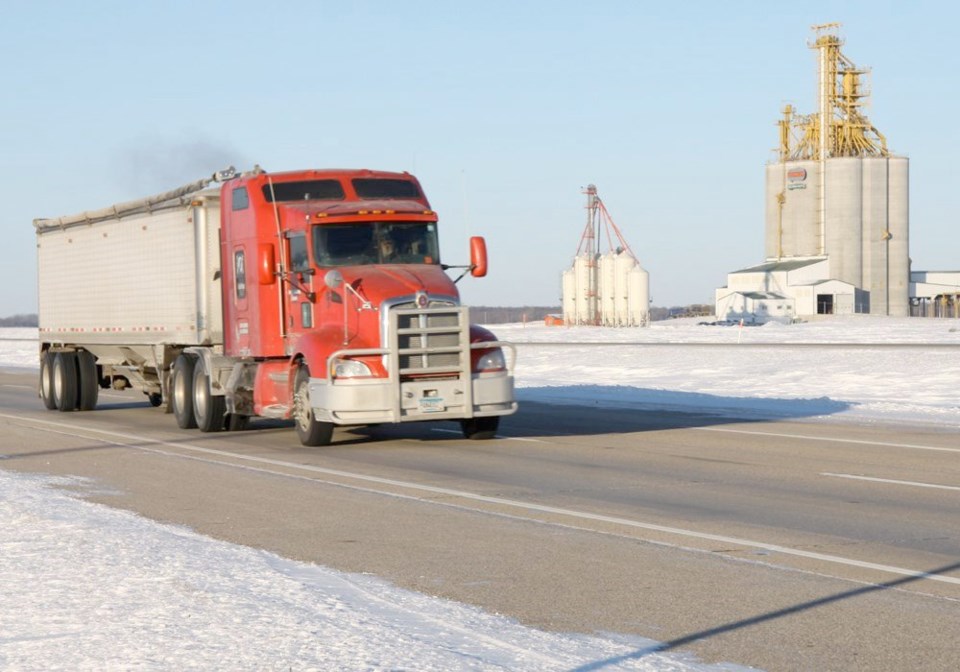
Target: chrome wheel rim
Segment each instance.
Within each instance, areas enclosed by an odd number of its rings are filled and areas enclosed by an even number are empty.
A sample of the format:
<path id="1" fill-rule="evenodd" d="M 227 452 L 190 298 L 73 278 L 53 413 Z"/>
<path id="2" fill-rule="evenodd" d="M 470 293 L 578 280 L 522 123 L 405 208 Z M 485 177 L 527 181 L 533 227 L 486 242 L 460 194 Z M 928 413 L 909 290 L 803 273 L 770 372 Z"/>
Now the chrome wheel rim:
<path id="1" fill-rule="evenodd" d="M 52 391 L 51 388 L 50 373 L 49 368 L 48 357 L 45 356 L 41 365 L 41 392 L 44 399 L 49 399 Z"/>
<path id="2" fill-rule="evenodd" d="M 207 392 L 206 388 L 207 384 L 206 376 L 202 374 L 197 374 L 194 379 L 194 404 L 196 415 L 200 418 L 205 418 L 207 413 Z"/>
<path id="3" fill-rule="evenodd" d="M 299 427 L 304 430 L 308 430 L 310 425 L 311 417 L 310 409 L 307 397 L 308 393 L 307 385 L 304 381 L 296 389 L 294 397 L 294 413 L 295 419 Z"/>

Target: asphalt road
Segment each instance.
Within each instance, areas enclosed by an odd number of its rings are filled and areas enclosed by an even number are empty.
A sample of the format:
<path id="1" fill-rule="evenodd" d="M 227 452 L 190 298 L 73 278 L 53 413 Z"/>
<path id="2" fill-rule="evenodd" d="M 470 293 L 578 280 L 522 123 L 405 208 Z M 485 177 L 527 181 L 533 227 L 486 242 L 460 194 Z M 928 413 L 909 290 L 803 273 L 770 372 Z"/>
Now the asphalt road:
<path id="1" fill-rule="evenodd" d="M 88 497 L 161 521 L 187 525 L 206 535 L 347 571 L 373 573 L 403 587 L 472 604 L 550 631 L 630 633 L 663 642 L 665 649 L 691 651 L 705 661 L 730 662 L 772 670 L 956 670 L 960 659 L 960 433 L 919 427 L 850 425 L 815 421 L 745 421 L 699 414 L 527 404 L 503 423 L 497 440 L 466 442 L 452 422 L 336 432 L 334 446 L 303 449 L 289 424 L 263 421 L 240 433 L 203 434 L 178 430 L 172 417 L 142 402 L 142 395 L 107 393 L 94 413 L 45 412 L 35 394 L 35 374 L 0 373 L 0 469 L 93 477 L 98 485 Z M 601 670 L 618 661 L 597 661 L 586 669 Z"/>

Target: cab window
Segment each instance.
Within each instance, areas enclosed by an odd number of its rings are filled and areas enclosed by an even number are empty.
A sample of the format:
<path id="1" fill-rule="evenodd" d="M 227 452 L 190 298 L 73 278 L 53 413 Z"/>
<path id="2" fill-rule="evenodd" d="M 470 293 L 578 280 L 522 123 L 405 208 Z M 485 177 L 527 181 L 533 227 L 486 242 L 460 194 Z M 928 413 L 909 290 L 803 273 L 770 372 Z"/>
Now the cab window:
<path id="1" fill-rule="evenodd" d="M 310 268 L 308 249 L 305 234 L 294 234 L 289 237 L 290 261 L 292 271 L 303 271 Z"/>

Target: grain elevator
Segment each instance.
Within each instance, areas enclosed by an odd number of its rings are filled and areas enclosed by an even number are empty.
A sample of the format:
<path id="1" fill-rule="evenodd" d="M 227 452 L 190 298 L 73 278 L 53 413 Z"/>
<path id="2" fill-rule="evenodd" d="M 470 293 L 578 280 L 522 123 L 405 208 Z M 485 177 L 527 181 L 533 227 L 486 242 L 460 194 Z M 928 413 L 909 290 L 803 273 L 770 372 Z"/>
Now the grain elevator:
<path id="1" fill-rule="evenodd" d="M 890 153 L 885 136 L 867 118 L 864 107 L 869 96 L 868 71 L 858 67 L 843 54 L 838 24 L 815 25 L 809 46 L 817 53 L 817 111 L 803 116 L 788 104 L 778 124 L 779 136 L 776 158 L 765 168 L 765 263 L 730 274 L 727 287 L 717 290 L 717 317 L 769 317 L 791 313 L 795 316 L 852 313 L 906 316 L 910 311 L 909 208 L 909 159 Z"/>
<path id="2" fill-rule="evenodd" d="M 649 322 L 649 275 L 642 267 L 598 195 L 596 186 L 591 184 L 583 191 L 587 197 L 587 221 L 572 267 L 562 273 L 563 324 L 625 327 L 630 326 L 647 326 Z M 601 246 L 606 234 L 606 250 Z"/>

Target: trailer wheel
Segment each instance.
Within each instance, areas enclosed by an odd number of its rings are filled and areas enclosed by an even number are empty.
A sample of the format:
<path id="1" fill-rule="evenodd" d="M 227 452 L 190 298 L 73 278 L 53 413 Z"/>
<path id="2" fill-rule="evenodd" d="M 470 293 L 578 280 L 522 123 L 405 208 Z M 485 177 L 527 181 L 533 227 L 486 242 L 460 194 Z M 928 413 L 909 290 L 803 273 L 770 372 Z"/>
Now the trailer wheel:
<path id="1" fill-rule="evenodd" d="M 315 417 L 309 398 L 309 370 L 307 366 L 300 366 L 296 374 L 294 386 L 294 404 L 293 415 L 296 425 L 296 430 L 302 445 L 311 447 L 324 446 L 331 444 L 334 425 L 329 422 L 318 421 Z"/>
<path id="2" fill-rule="evenodd" d="M 496 433 L 499 426 L 499 416 L 491 416 L 487 417 L 478 417 L 461 420 L 461 427 L 464 435 L 467 439 L 474 440 L 487 440 L 495 438 Z"/>
<path id="3" fill-rule="evenodd" d="M 40 365 L 40 395 L 45 407 L 49 410 L 55 410 L 57 407 L 57 401 L 54 395 L 54 385 L 53 376 L 55 353 L 48 350 L 42 354 Z"/>
<path id="4" fill-rule="evenodd" d="M 97 405 L 99 390 L 99 377 L 96 363 L 96 359 L 92 353 L 84 350 L 77 353 L 79 381 L 79 391 L 78 408 L 82 411 L 89 411 L 94 409 Z"/>
<path id="5" fill-rule="evenodd" d="M 226 409 L 225 396 L 216 396 L 212 394 L 210 377 L 206 373 L 201 366 L 195 366 L 193 380 L 193 406 L 194 414 L 197 425 L 202 432 L 214 432 L 219 431 L 224 428 Z"/>
<path id="6" fill-rule="evenodd" d="M 174 364 L 171 385 L 172 391 L 171 404 L 178 426 L 182 429 L 192 429 L 197 427 L 193 405 L 193 378 L 196 365 L 196 357 L 186 354 L 180 354 Z"/>
<path id="7" fill-rule="evenodd" d="M 58 409 L 63 412 L 67 412 L 77 410 L 79 389 L 77 369 L 77 359 L 74 352 L 57 352 L 54 358 L 53 367 L 53 395 Z"/>

